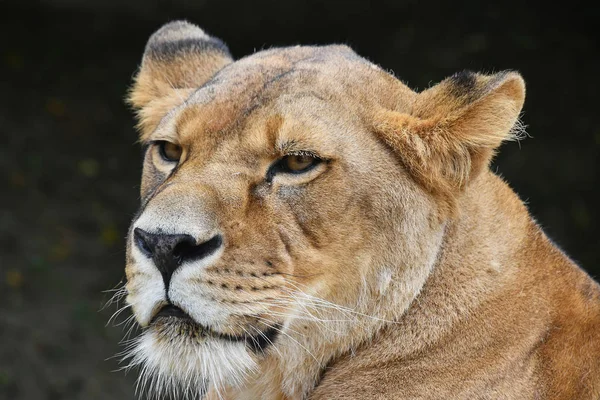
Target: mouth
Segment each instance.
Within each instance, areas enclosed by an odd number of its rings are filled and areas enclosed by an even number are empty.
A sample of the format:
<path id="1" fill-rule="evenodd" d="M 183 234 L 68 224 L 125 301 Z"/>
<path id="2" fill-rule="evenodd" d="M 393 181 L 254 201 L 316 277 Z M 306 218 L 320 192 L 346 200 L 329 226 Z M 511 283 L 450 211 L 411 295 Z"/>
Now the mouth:
<path id="1" fill-rule="evenodd" d="M 263 331 L 257 331 L 257 335 L 242 334 L 244 335 L 234 335 L 217 332 L 206 326 L 199 324 L 188 314 L 180 308 L 172 304 L 161 307 L 150 322 L 150 326 L 158 330 L 158 332 L 167 337 L 182 337 L 195 340 L 199 342 L 207 338 L 211 338 L 233 342 L 245 342 L 246 346 L 256 353 L 260 353 L 264 352 L 266 348 L 273 344 L 281 329 L 281 324 L 276 324 Z"/>
<path id="2" fill-rule="evenodd" d="M 170 304 L 161 308 L 157 314 L 152 318 L 151 324 L 155 323 L 157 320 L 173 318 L 181 321 L 190 322 L 195 322 L 192 318 L 180 308 L 171 304 Z"/>
<path id="3" fill-rule="evenodd" d="M 162 336 L 169 338 L 175 338 L 192 339 L 199 342 L 203 339 L 207 337 L 209 333 L 207 328 L 194 321 L 193 318 L 186 313 L 179 307 L 170 304 L 161 308 L 152 319 L 150 323 L 150 327 L 156 330 Z"/>

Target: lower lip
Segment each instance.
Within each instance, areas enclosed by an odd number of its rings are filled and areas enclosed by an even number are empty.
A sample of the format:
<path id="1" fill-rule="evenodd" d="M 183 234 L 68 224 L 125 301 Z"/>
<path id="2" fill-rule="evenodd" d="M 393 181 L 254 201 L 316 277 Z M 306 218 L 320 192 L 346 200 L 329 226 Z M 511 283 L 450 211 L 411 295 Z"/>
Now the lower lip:
<path id="1" fill-rule="evenodd" d="M 175 336 L 193 339 L 200 339 L 209 336 L 210 332 L 202 326 L 196 323 L 190 318 L 183 318 L 172 316 L 159 316 L 154 318 L 150 326 L 159 332 L 158 333 L 171 337 Z"/>
<path id="2" fill-rule="evenodd" d="M 149 325 L 166 335 L 184 336 L 196 339 L 207 337 L 235 342 L 246 341 L 247 337 L 241 337 L 218 333 L 213 331 L 209 328 L 199 324 L 186 313 L 177 306 L 169 305 L 162 308 L 153 318 Z"/>
<path id="3" fill-rule="evenodd" d="M 171 317 L 193 321 L 191 317 L 180 308 L 173 305 L 168 305 L 161 308 L 156 314 L 153 318 L 153 320 L 162 317 Z"/>
<path id="4" fill-rule="evenodd" d="M 172 342 L 178 338 L 182 339 L 189 343 L 194 342 L 200 344 L 209 338 L 231 342 L 244 342 L 252 347 L 256 345 L 255 351 L 263 351 L 268 344 L 272 344 L 273 338 L 278 333 L 278 328 L 274 328 L 270 331 L 261 334 L 257 337 L 240 337 L 217 333 L 197 323 L 190 317 L 186 314 L 182 312 L 184 316 L 168 315 L 159 315 L 155 316 L 150 326 L 163 338 Z M 262 341 L 261 337 L 266 338 L 266 342 Z"/>
<path id="5" fill-rule="evenodd" d="M 155 315 L 150 323 L 150 325 L 156 328 L 165 328 L 170 330 L 174 330 L 171 334 L 176 333 L 180 335 L 188 334 L 191 337 L 199 337 L 206 336 L 208 329 L 194 321 L 189 315 L 179 308 L 171 305 L 169 305 L 164 307 Z"/>

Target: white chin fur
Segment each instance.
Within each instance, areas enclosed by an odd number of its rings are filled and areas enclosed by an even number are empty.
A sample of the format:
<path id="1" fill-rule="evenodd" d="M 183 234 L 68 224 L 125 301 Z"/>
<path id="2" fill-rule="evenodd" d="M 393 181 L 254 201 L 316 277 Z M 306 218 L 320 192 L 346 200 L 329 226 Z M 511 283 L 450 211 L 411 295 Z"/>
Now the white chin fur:
<path id="1" fill-rule="evenodd" d="M 210 387 L 220 394 L 226 386 L 238 386 L 244 382 L 248 374 L 257 368 L 256 363 L 243 342 L 231 342 L 219 339 L 205 337 L 199 340 L 187 337 L 175 336 L 171 338 L 162 337 L 153 329 L 148 329 L 132 345 L 125 358 L 131 360 L 128 367 L 138 367 L 140 372 L 136 389 L 139 394 L 146 394 L 148 399 L 162 399 L 169 396 L 173 398 L 199 399 Z"/>

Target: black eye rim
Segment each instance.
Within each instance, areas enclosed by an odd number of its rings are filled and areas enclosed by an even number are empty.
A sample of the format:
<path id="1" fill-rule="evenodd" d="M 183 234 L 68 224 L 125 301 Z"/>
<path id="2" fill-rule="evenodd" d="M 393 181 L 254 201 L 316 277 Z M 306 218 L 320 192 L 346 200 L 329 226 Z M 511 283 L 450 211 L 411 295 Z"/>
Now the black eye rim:
<path id="1" fill-rule="evenodd" d="M 174 163 L 178 163 L 180 160 L 180 158 L 176 159 L 172 159 L 167 156 L 165 149 L 165 145 L 168 144 L 172 144 L 176 146 L 180 146 L 178 145 L 168 141 L 163 140 L 159 140 L 152 143 L 157 146 L 158 146 L 159 154 L 161 157 L 165 162 Z"/>
<path id="2" fill-rule="evenodd" d="M 274 176 L 278 174 L 300 175 L 308 172 L 312 170 L 322 163 L 326 161 L 320 157 L 315 154 L 311 153 L 306 153 L 298 153 L 288 154 L 275 161 L 269 168 L 267 172 L 266 177 L 267 182 L 271 182 Z M 288 157 L 292 157 L 295 156 L 307 156 L 312 158 L 313 162 L 305 168 L 298 170 L 292 170 L 287 167 L 285 162 Z"/>

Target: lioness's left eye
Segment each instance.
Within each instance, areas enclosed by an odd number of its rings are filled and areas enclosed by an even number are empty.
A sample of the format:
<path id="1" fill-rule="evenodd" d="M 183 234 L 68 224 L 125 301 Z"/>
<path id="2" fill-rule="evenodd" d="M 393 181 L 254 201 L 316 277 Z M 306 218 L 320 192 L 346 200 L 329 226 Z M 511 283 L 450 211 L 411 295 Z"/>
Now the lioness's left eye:
<path id="1" fill-rule="evenodd" d="M 272 166 L 271 171 L 272 174 L 279 173 L 287 173 L 298 174 L 306 172 L 310 170 L 317 165 L 323 160 L 315 156 L 308 154 L 292 154 L 283 157 L 276 163 Z"/>
<path id="2" fill-rule="evenodd" d="M 267 173 L 267 180 L 269 180 L 275 175 L 279 173 L 297 174 L 301 174 L 309 171 L 322 162 L 323 160 L 316 156 L 309 154 L 291 154 L 286 156 L 285 156 L 273 164 Z"/>
<path id="3" fill-rule="evenodd" d="M 315 164 L 318 159 L 312 156 L 308 155 L 289 155 L 282 159 L 285 172 L 299 173 L 307 170 Z"/>

